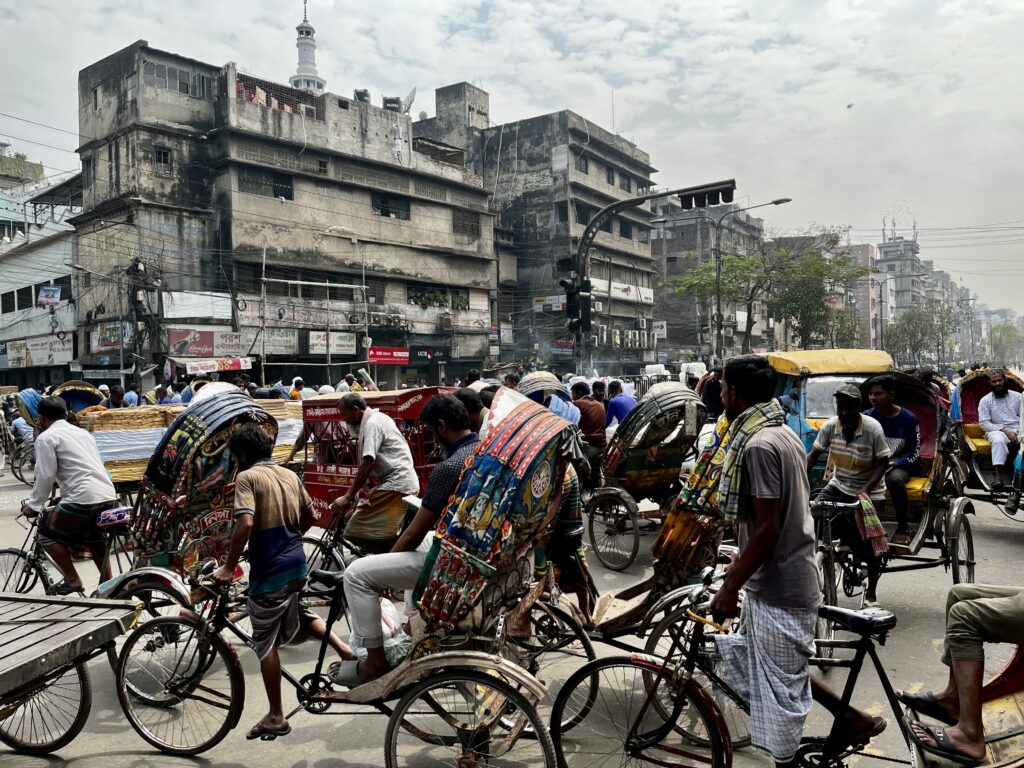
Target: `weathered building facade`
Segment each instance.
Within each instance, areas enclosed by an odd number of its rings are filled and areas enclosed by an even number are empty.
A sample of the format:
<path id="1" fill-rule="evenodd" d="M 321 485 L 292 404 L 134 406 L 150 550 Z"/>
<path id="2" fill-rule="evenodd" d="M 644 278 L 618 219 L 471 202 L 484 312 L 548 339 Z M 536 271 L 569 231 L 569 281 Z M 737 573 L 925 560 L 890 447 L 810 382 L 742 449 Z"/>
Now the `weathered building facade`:
<path id="1" fill-rule="evenodd" d="M 401 100 L 384 98 L 384 106 L 373 106 L 364 91 L 351 98 L 307 88 L 294 88 L 239 72 L 233 63 L 218 67 L 154 49 L 140 41 L 81 71 L 78 85 L 85 211 L 74 220 L 79 232 L 79 265 L 107 277 L 81 275 L 96 287 L 78 307 L 82 348 L 90 360 L 104 351 L 96 329 L 110 322 L 119 290 L 128 299 L 129 343 L 139 359 L 256 358 L 271 379 L 299 374 L 311 381 L 335 381 L 352 366 L 382 363 L 375 372 L 384 385 L 397 386 L 400 381 L 438 381 L 447 365 L 449 378 L 487 362 L 498 285 L 492 222 L 481 180 L 448 153 L 417 151 Z M 312 26 L 306 21 L 298 29 L 305 46 Z"/>
<path id="2" fill-rule="evenodd" d="M 466 162 L 482 179 L 501 227 L 510 233 L 515 262 L 502 258 L 502 306 L 500 331 L 503 360 L 533 360 L 565 370 L 573 365 L 573 340 L 565 326 L 564 293 L 558 281 L 570 274 L 580 235 L 595 213 L 610 203 L 644 194 L 651 187 L 649 155 L 625 139 L 568 110 L 499 125 L 490 124 L 489 94 L 467 82 L 436 89 L 436 115 L 413 123 L 414 136 L 464 155 Z M 595 238 L 591 260 L 593 327 L 589 341 L 595 366 L 602 374 L 637 372 L 644 363 L 655 362 L 655 342 L 652 322 L 654 271 L 650 247 L 650 207 L 646 204 L 620 212 L 606 222 Z M 506 279 L 514 273 L 514 283 Z"/>

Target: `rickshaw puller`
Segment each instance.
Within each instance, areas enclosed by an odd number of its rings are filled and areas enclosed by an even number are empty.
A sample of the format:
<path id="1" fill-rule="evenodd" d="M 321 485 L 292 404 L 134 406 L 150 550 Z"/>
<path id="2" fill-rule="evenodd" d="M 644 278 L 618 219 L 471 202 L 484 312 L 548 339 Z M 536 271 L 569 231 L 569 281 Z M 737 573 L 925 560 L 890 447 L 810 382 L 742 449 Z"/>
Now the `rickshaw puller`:
<path id="1" fill-rule="evenodd" d="M 991 457 L 997 491 L 1004 486 L 1004 472 L 1009 472 L 1011 478 L 1013 473 L 1012 458 L 1020 448 L 1018 429 L 1020 425 L 1022 394 L 1008 388 L 1004 369 L 995 369 L 988 373 L 991 391 L 980 400 L 978 407 L 978 423 L 984 431 L 991 446 Z"/>

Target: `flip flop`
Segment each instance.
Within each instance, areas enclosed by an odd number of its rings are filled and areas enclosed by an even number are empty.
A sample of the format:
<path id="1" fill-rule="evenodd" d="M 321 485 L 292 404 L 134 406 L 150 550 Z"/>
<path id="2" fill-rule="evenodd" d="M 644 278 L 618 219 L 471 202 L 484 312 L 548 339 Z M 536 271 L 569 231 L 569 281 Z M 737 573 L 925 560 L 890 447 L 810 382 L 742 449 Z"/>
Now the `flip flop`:
<path id="1" fill-rule="evenodd" d="M 937 756 L 966 768 L 972 768 L 985 762 L 987 758 L 975 758 L 961 752 L 953 745 L 948 736 L 945 728 L 927 726 L 908 718 L 904 718 L 909 736 L 920 749 L 930 754 Z M 916 723 L 936 744 L 926 744 L 917 735 L 911 727 L 911 723 Z"/>
<path id="2" fill-rule="evenodd" d="M 77 593 L 82 593 L 84 595 L 83 586 L 74 586 L 69 584 L 65 579 L 53 585 L 50 589 L 51 594 L 58 596 L 65 596 Z"/>
<path id="3" fill-rule="evenodd" d="M 276 729 L 266 726 L 262 718 L 250 729 L 246 735 L 246 740 L 254 740 L 258 739 L 266 741 L 272 741 L 278 737 L 290 735 L 292 729 L 290 723 L 286 722 L 283 728 Z"/>
<path id="4" fill-rule="evenodd" d="M 890 544 L 894 546 L 905 547 L 909 547 L 913 540 L 911 534 L 908 532 L 896 532 L 890 541 Z"/>
<path id="5" fill-rule="evenodd" d="M 358 660 L 345 660 L 332 665 L 329 670 L 330 678 L 335 684 L 349 688 L 355 688 L 365 683 L 358 676 Z"/>
<path id="6" fill-rule="evenodd" d="M 851 734 L 842 730 L 836 735 L 835 739 L 830 735 L 826 742 L 826 749 L 837 752 L 860 748 L 886 730 L 887 723 L 883 718 L 875 716 L 872 720 L 872 724 L 870 728 L 855 734 Z"/>
<path id="7" fill-rule="evenodd" d="M 910 693 L 905 691 L 897 691 L 896 699 L 917 714 L 925 716 L 938 721 L 946 725 L 957 725 L 958 718 L 951 716 L 942 708 L 934 694 L 930 692 L 919 694 Z"/>

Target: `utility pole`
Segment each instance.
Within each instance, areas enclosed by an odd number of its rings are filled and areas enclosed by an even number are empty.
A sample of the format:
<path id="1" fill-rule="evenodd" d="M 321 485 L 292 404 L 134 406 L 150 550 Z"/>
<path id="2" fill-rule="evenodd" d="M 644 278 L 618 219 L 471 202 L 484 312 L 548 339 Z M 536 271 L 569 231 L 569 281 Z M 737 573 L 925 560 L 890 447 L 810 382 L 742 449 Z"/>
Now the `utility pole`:
<path id="1" fill-rule="evenodd" d="M 331 314 L 330 287 L 325 287 L 326 295 L 326 352 L 327 374 L 327 383 L 333 382 L 332 370 L 331 343 L 331 322 L 330 318 Z M 324 286 L 328 285 L 326 280 Z"/>
<path id="2" fill-rule="evenodd" d="M 266 303 L 267 299 L 266 284 L 266 246 L 262 250 L 261 296 L 261 328 L 260 332 L 261 346 L 260 364 L 261 368 L 261 382 L 265 388 L 268 383 L 266 377 L 265 365 L 266 359 Z"/>

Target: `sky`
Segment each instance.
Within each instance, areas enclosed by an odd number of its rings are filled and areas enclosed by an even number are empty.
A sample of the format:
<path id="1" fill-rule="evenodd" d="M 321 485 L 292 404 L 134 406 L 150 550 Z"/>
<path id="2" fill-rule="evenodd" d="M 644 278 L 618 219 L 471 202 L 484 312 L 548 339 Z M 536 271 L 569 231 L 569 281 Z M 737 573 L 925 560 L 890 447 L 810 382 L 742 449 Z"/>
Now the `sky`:
<path id="1" fill-rule="evenodd" d="M 764 213 L 769 234 L 796 234 L 820 226 L 848 228 L 850 243 L 880 241 L 883 219 L 908 238 L 917 223 L 922 255 L 977 292 L 982 303 L 1024 311 L 1024 214 L 1018 182 L 1024 177 L 1024 3 L 1019 0 L 723 0 L 719 2 L 619 0 L 310 0 L 309 17 L 316 30 L 319 71 L 331 93 L 350 94 L 354 88 L 369 88 L 374 100 L 419 89 L 412 112 L 434 114 L 433 89 L 466 80 L 490 92 L 491 119 L 498 124 L 568 107 L 631 140 L 651 155 L 657 187 L 676 188 L 735 177 L 738 203 L 751 205 L 787 196 L 794 201 Z M 108 0 L 0 0 L 0 136 L 53 170 L 77 169 L 76 138 L 77 117 L 77 70 L 141 38 L 154 47 L 217 64 L 233 61 L 248 72 L 283 83 L 296 70 L 295 26 L 302 18 L 301 0 Z"/>

